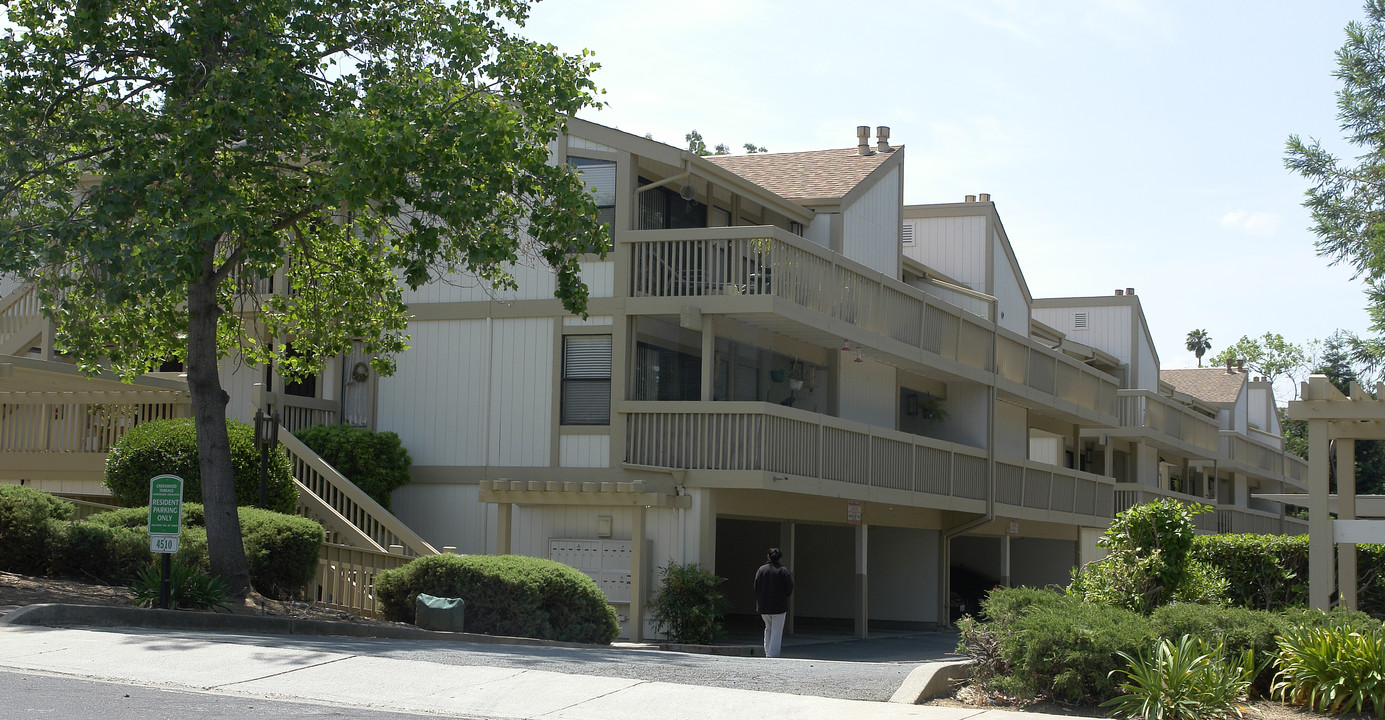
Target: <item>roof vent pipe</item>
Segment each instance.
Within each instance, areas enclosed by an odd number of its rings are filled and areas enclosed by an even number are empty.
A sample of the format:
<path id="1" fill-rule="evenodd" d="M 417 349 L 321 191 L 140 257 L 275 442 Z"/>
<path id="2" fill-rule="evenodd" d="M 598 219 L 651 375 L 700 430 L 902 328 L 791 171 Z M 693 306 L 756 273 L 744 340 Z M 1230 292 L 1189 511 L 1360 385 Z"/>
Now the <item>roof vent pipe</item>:
<path id="1" fill-rule="evenodd" d="M 1237 359 L 1236 363 L 1238 372 L 1244 372 L 1244 359 Z"/>
<path id="2" fill-rule="evenodd" d="M 1119 288 L 1116 288 L 1114 292 L 1115 297 L 1116 296 L 1123 296 L 1123 290 Z"/>
<path id="3" fill-rule="evenodd" d="M 1233 361 L 1230 357 L 1225 360 L 1226 372 L 1228 374 L 1233 374 Z"/>
<path id="4" fill-rule="evenodd" d="M 1127 287 L 1125 290 L 1127 296 L 1133 296 L 1136 294 L 1134 290 L 1134 288 Z"/>
<path id="5" fill-rule="evenodd" d="M 870 126 L 857 126 L 858 150 L 858 155 L 865 156 L 873 154 L 869 144 L 870 140 Z"/>
<path id="6" fill-rule="evenodd" d="M 980 202 L 990 202 L 991 198 L 990 193 L 980 193 L 978 197 Z"/>
<path id="7" fill-rule="evenodd" d="M 876 128 L 877 140 L 877 150 L 882 153 L 893 151 L 889 144 L 890 130 L 890 126 L 879 126 Z"/>
<path id="8" fill-rule="evenodd" d="M 966 195 L 964 201 L 967 203 L 972 203 L 976 202 L 976 195 Z"/>

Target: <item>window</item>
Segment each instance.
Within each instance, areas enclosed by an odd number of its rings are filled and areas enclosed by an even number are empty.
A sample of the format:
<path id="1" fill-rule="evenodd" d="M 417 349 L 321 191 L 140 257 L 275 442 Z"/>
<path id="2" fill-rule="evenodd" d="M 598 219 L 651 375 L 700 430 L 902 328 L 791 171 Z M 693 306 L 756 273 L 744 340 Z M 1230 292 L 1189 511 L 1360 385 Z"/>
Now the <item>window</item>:
<path id="1" fill-rule="evenodd" d="M 691 228 L 700 228 L 707 227 L 707 207 L 694 199 L 684 200 L 679 193 L 666 187 L 657 187 L 639 194 L 638 229 L 645 230 Z M 651 184 L 647 179 L 641 178 L 640 185 Z"/>
<path id="2" fill-rule="evenodd" d="M 593 193 L 598 210 L 599 220 L 611 231 L 616 215 L 616 163 L 613 161 L 569 156 L 569 163 L 589 191 Z"/>
<path id="3" fill-rule="evenodd" d="M 562 369 L 561 404 L 561 425 L 610 425 L 612 335 L 575 335 L 564 337 Z"/>

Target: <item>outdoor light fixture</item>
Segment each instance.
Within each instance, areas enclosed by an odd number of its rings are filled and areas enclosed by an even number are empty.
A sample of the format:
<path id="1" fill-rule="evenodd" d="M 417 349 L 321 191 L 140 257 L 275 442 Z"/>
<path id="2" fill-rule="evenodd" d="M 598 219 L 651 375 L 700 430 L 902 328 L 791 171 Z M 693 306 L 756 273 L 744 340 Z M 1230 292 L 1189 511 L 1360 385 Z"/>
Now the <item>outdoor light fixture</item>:
<path id="1" fill-rule="evenodd" d="M 278 443 L 278 424 L 277 415 L 273 414 L 267 417 L 261 409 L 257 409 L 254 418 L 254 441 L 260 452 L 260 483 L 258 508 L 267 509 L 268 471 L 268 456 L 270 448 Z"/>

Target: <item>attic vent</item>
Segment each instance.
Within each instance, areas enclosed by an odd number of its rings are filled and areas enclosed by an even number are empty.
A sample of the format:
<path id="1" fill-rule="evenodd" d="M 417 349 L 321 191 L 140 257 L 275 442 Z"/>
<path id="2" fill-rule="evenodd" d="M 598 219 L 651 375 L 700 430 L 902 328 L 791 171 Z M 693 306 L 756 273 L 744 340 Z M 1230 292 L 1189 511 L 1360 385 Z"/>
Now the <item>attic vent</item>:
<path id="1" fill-rule="evenodd" d="M 1077 330 L 1084 330 L 1089 328 L 1089 314 L 1086 312 L 1078 312 L 1074 314 L 1073 328 Z"/>
<path id="2" fill-rule="evenodd" d="M 911 223 L 905 223 L 902 227 L 901 237 L 903 246 L 914 246 L 914 225 Z"/>

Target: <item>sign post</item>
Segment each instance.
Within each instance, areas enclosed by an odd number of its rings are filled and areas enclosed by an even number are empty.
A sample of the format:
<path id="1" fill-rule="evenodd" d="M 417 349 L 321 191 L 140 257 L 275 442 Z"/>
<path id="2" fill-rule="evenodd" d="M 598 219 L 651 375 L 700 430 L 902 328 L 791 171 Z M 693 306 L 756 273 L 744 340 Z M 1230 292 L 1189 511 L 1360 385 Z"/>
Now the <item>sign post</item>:
<path id="1" fill-rule="evenodd" d="M 153 477 L 150 482 L 150 495 L 148 533 L 151 539 L 151 551 L 162 555 L 159 609 L 168 609 L 171 584 L 171 555 L 176 552 L 181 531 L 181 509 L 183 494 L 184 480 L 177 476 L 165 474 Z"/>

